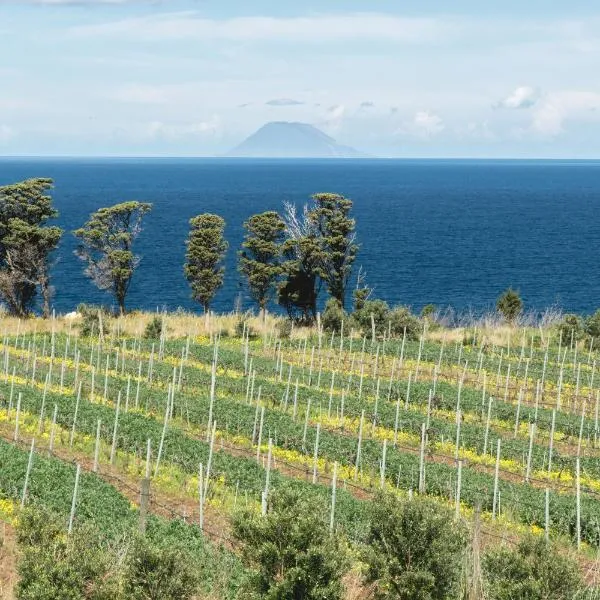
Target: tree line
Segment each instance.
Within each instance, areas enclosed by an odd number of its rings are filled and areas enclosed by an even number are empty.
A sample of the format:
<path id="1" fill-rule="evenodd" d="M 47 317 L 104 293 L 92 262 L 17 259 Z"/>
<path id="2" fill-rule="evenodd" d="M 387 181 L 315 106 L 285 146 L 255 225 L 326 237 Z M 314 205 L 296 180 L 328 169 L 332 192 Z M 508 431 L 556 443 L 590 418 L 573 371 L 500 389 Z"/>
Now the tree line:
<path id="1" fill-rule="evenodd" d="M 283 215 L 272 210 L 251 216 L 244 224 L 245 237 L 238 255 L 238 267 L 250 295 L 264 316 L 270 302 L 274 300 L 296 321 L 309 324 L 316 319 L 318 299 L 323 287 L 342 310 L 358 249 L 355 239 L 355 220 L 351 217 L 352 201 L 339 194 L 320 193 L 313 196 L 300 213 L 292 204 L 285 204 Z M 0 295 L 10 313 L 23 318 L 33 312 L 39 293 L 42 300 L 42 313 L 45 318 L 50 314 L 53 289 L 50 282 L 50 272 L 54 254 L 64 233 L 61 228 L 47 224 L 58 215 L 49 193 L 53 186 L 52 179 L 36 178 L 0 187 Z M 141 232 L 143 219 L 152 209 L 152 203 L 129 201 L 100 209 L 93 213 L 82 227 L 72 232 L 79 242 L 74 253 L 85 263 L 84 272 L 99 289 L 112 294 L 122 315 L 126 310 L 126 299 L 133 276 L 142 258 L 134 251 L 135 242 Z M 229 245 L 225 238 L 225 221 L 220 215 L 204 213 L 192 218 L 186 245 L 184 273 L 191 289 L 191 297 L 207 311 L 224 280 L 224 260 Z"/>

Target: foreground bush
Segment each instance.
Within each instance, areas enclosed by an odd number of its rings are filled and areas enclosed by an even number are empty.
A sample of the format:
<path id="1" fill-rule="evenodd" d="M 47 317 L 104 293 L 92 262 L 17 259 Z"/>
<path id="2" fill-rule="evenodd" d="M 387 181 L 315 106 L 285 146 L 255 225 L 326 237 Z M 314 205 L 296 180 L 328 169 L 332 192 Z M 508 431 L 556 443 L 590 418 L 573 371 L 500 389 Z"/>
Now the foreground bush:
<path id="1" fill-rule="evenodd" d="M 268 515 L 263 516 L 250 512 L 239 513 L 234 520 L 234 536 L 244 544 L 243 556 L 246 562 L 254 571 L 246 590 L 248 597 L 275 600 L 299 599 L 306 600 L 337 600 L 343 596 L 342 578 L 346 564 L 344 553 L 336 535 L 330 535 L 327 520 L 328 511 L 326 506 L 315 506 L 314 501 L 305 498 L 292 487 L 279 489 L 270 497 Z"/>
<path id="2" fill-rule="evenodd" d="M 576 562 L 558 553 L 554 547 L 547 545 L 542 538 L 522 540 L 516 548 L 501 548 L 488 552 L 483 558 L 483 570 L 489 600 L 571 600 L 576 597 L 582 586 L 581 576 Z"/>
<path id="3" fill-rule="evenodd" d="M 391 495 L 382 495 L 372 505 L 371 521 L 365 560 L 368 566 L 366 582 L 375 585 L 375 597 L 384 600 L 454 600 L 457 596 L 460 583 L 466 545 L 466 532 L 463 524 L 454 522 L 452 513 L 427 500 L 417 498 L 410 501 L 402 501 Z"/>

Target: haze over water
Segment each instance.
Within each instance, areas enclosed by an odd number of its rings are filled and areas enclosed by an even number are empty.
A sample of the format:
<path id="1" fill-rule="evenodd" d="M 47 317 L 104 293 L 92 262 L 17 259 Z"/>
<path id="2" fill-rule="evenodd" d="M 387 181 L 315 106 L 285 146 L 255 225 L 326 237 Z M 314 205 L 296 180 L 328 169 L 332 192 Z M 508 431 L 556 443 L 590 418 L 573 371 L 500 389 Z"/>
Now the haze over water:
<path id="1" fill-rule="evenodd" d="M 527 308 L 540 309 L 556 304 L 566 311 L 591 312 L 600 306 L 600 218 L 600 161 L 359 160 L 111 159 L 0 159 L 0 186 L 30 177 L 52 177 L 55 181 L 54 202 L 60 213 L 58 223 L 66 230 L 53 272 L 56 311 L 71 311 L 81 302 L 113 304 L 110 296 L 98 291 L 83 274 L 83 265 L 73 254 L 75 239 L 69 232 L 81 225 L 97 208 L 133 199 L 154 203 L 136 247 L 143 259 L 128 296 L 128 308 L 151 309 L 201 309 L 191 301 L 182 269 L 189 218 L 204 212 L 218 213 L 226 220 L 226 236 L 230 244 L 227 256 L 225 282 L 212 307 L 219 312 L 232 310 L 241 287 L 236 255 L 243 237 L 243 223 L 250 215 L 267 210 L 281 210 L 285 199 L 302 205 L 312 193 L 325 191 L 341 193 L 353 199 L 360 248 L 355 271 L 361 264 L 376 295 L 392 304 L 409 304 L 417 311 L 428 302 L 462 312 L 471 309 L 481 311 L 492 306 L 499 293 L 510 285 L 520 290 Z"/>

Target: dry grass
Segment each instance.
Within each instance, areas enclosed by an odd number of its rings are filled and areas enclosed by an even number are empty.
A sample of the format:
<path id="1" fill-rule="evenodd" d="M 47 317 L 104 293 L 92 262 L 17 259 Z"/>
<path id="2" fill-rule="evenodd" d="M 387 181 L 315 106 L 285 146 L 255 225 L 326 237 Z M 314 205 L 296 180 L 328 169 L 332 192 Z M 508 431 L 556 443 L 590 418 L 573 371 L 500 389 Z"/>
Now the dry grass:
<path id="1" fill-rule="evenodd" d="M 17 580 L 16 565 L 15 533 L 13 528 L 2 521 L 0 524 L 0 598 L 4 600 L 11 600 L 14 598 L 13 591 Z"/>

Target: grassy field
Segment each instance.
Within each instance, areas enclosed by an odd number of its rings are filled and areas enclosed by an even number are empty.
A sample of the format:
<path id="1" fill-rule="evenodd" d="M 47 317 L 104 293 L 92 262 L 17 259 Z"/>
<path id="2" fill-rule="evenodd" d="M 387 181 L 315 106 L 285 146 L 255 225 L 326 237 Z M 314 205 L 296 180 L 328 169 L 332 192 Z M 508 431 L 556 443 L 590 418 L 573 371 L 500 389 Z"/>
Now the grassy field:
<path id="1" fill-rule="evenodd" d="M 0 517 L 9 524 L 16 520 L 22 504 L 38 502 L 69 518 L 72 508 L 77 464 L 81 470 L 73 512 L 76 522 L 92 520 L 109 534 L 138 520 L 141 479 L 151 476 L 150 512 L 158 529 L 176 520 L 186 524 L 176 534 L 198 536 L 200 515 L 207 548 L 224 547 L 235 564 L 236 546 L 230 535 L 230 516 L 243 505 L 259 511 L 267 477 L 270 491 L 291 480 L 308 497 L 332 502 L 332 487 L 336 487 L 334 525 L 358 545 L 366 538 L 366 507 L 379 488 L 403 496 L 426 495 L 455 511 L 457 518 L 481 520 L 482 544 L 515 544 L 526 532 L 556 540 L 567 553 L 577 556 L 589 584 L 597 584 L 600 541 L 600 454 L 598 353 L 590 344 L 562 344 L 551 328 L 509 328 L 429 329 L 418 340 L 365 338 L 300 328 L 281 338 L 280 320 L 232 315 L 207 318 L 184 314 L 163 315 L 163 335 L 152 340 L 142 336 L 152 314 L 134 314 L 107 322 L 105 335 L 80 336 L 80 319 L 28 320 L 1 319 L 0 329 Z M 204 495 L 198 495 L 201 464 Z M 221 581 L 219 595 L 230 594 Z"/>

